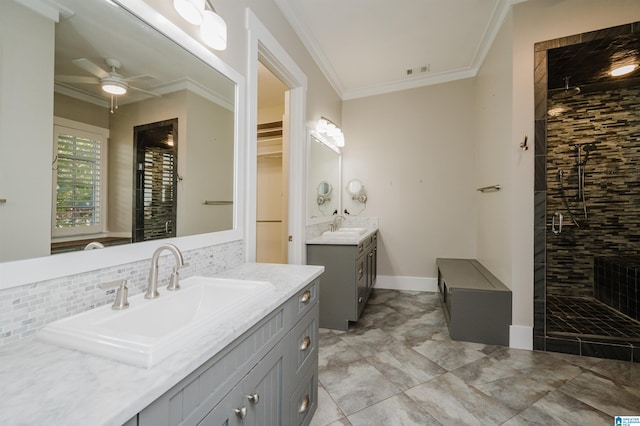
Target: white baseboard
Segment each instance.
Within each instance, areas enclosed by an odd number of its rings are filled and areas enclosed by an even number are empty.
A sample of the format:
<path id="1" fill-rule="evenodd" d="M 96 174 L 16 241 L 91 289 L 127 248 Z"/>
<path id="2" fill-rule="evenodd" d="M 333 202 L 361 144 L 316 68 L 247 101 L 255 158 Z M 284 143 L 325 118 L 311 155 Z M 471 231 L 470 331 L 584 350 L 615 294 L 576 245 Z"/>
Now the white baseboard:
<path id="1" fill-rule="evenodd" d="M 533 327 L 512 325 L 511 324 L 509 332 L 509 346 L 512 348 L 529 350 L 533 350 Z"/>
<path id="2" fill-rule="evenodd" d="M 389 276 L 378 275 L 375 288 L 385 289 L 419 291 L 430 292 L 437 292 L 437 278 L 421 277 L 390 276 Z"/>

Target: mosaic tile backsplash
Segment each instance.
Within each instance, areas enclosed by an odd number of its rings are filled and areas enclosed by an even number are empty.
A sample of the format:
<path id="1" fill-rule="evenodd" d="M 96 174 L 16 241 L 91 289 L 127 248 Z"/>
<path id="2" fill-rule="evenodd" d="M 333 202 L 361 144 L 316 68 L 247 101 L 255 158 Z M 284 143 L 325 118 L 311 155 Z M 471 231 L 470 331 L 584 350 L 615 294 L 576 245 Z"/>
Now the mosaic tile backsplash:
<path id="1" fill-rule="evenodd" d="M 555 108 L 558 113 L 547 117 L 547 152 L 546 173 L 547 195 L 546 199 L 547 227 L 555 211 L 564 215 L 564 225 L 561 234 L 547 233 L 547 275 L 546 290 L 548 295 L 594 297 L 594 257 L 599 256 L 631 256 L 639 254 L 640 244 L 640 88 L 629 88 L 620 90 L 589 93 L 585 90 L 578 95 L 558 101 L 549 100 L 549 110 Z M 584 184 L 588 220 L 584 218 L 584 204 L 578 194 L 577 150 L 572 144 L 592 144 L 595 149 L 591 150 L 585 163 L 585 145 L 580 146 L 581 158 L 584 168 Z M 563 171 L 564 200 L 558 172 Z M 571 214 L 579 225 L 572 223 Z"/>
<path id="2" fill-rule="evenodd" d="M 37 330 L 50 322 L 80 313 L 108 303 L 112 303 L 115 297 L 114 292 L 99 289 L 99 284 L 118 279 L 128 279 L 129 297 L 146 291 L 150 263 L 149 259 L 136 262 L 84 273 L 25 285 L 0 291 L 0 346 L 33 337 Z M 209 275 L 236 266 L 244 262 L 244 246 L 242 241 L 227 243 L 184 252 L 185 262 L 189 263 L 188 267 L 180 271 L 181 278 L 197 275 Z M 173 256 L 167 254 L 160 259 L 159 279 L 164 280 L 159 285 L 159 291 L 170 275 L 174 262 Z"/>

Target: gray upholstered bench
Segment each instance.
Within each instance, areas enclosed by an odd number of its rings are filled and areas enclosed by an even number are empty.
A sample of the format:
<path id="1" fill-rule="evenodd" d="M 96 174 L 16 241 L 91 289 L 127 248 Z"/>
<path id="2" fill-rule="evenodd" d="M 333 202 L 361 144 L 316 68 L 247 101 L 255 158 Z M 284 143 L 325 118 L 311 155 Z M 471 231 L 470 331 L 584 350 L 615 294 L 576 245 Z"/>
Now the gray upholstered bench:
<path id="1" fill-rule="evenodd" d="M 512 291 L 476 260 L 470 259 L 437 258 L 438 272 L 438 287 L 444 313 L 452 339 L 488 344 L 509 346 L 509 328 L 511 324 L 512 312 Z"/>

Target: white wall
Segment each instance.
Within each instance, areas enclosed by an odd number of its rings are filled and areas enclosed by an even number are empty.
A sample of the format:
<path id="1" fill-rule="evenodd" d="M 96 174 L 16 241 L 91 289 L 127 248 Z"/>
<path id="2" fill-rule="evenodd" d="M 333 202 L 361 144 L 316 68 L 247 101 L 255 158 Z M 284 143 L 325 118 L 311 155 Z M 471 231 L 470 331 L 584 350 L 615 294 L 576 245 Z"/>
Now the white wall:
<path id="1" fill-rule="evenodd" d="M 183 191 L 184 209 L 179 206 L 178 221 L 179 235 L 187 235 L 224 230 L 233 228 L 233 205 L 203 205 L 204 200 L 219 201 L 233 200 L 233 169 L 234 161 L 233 112 L 226 109 L 192 92 L 187 92 L 187 134 L 180 141 L 185 149 L 179 154 L 185 156 L 185 167 L 178 171 L 183 179 L 179 184 L 179 191 Z"/>
<path id="2" fill-rule="evenodd" d="M 378 274 L 383 276 L 418 277 L 437 277 L 436 257 L 476 257 L 476 237 L 474 163 L 474 80 L 468 79 L 449 83 L 347 101 L 343 105 L 343 127 L 346 143 L 343 152 L 343 188 L 350 179 L 357 178 L 363 182 L 368 195 L 368 203 L 360 215 L 378 217 L 380 226 L 378 258 Z M 353 215 L 363 208 L 345 195 L 342 205 Z"/>
<path id="3" fill-rule="evenodd" d="M 509 203 L 514 191 L 511 179 L 510 154 L 513 149 L 512 132 L 512 86 L 511 65 L 512 61 L 511 26 L 511 16 L 509 15 L 498 33 L 482 67 L 476 76 L 475 123 L 475 163 L 476 173 L 475 180 L 478 187 L 500 184 L 500 192 L 476 192 L 477 208 L 477 258 L 506 285 L 511 287 L 511 255 L 512 243 L 510 239 L 512 222 Z"/>
<path id="4" fill-rule="evenodd" d="M 54 23 L 13 2 L 3 1 L 0 17 L 0 199 L 7 199 L 6 203 L 0 203 L 0 262 L 48 255 L 50 251 L 52 194 L 51 178 L 53 113 L 53 80 L 50 75 L 53 69 L 54 37 Z"/>

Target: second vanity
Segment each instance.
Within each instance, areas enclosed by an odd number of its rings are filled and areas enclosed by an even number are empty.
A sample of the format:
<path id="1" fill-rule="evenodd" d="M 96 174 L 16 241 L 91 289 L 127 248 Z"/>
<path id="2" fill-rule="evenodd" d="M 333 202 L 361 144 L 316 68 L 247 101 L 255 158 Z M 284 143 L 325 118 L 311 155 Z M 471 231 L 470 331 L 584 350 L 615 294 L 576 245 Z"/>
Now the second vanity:
<path id="1" fill-rule="evenodd" d="M 372 289 L 375 285 L 377 276 L 377 242 L 378 232 L 377 228 L 368 228 L 359 235 L 354 236 L 352 231 L 339 232 L 335 233 L 327 232 L 320 236 L 307 240 L 307 263 L 311 265 L 321 265 L 325 267 L 325 271 L 320 289 L 320 327 L 346 331 L 350 321 L 357 321 L 360 317 L 369 298 Z M 361 229 L 359 228 L 341 228 L 345 229 Z"/>
<path id="2" fill-rule="evenodd" d="M 271 282 L 276 291 L 263 299 L 260 307 L 245 315 L 242 321 L 230 321 L 210 331 L 197 342 L 187 345 L 151 368 L 137 367 L 35 340 L 25 341 L 0 348 L 0 424 L 7 425 L 24 424 L 159 425 L 200 424 L 308 425 L 317 406 L 317 348 L 319 277 L 323 269 L 317 266 L 245 264 L 219 273 L 217 277 Z"/>

